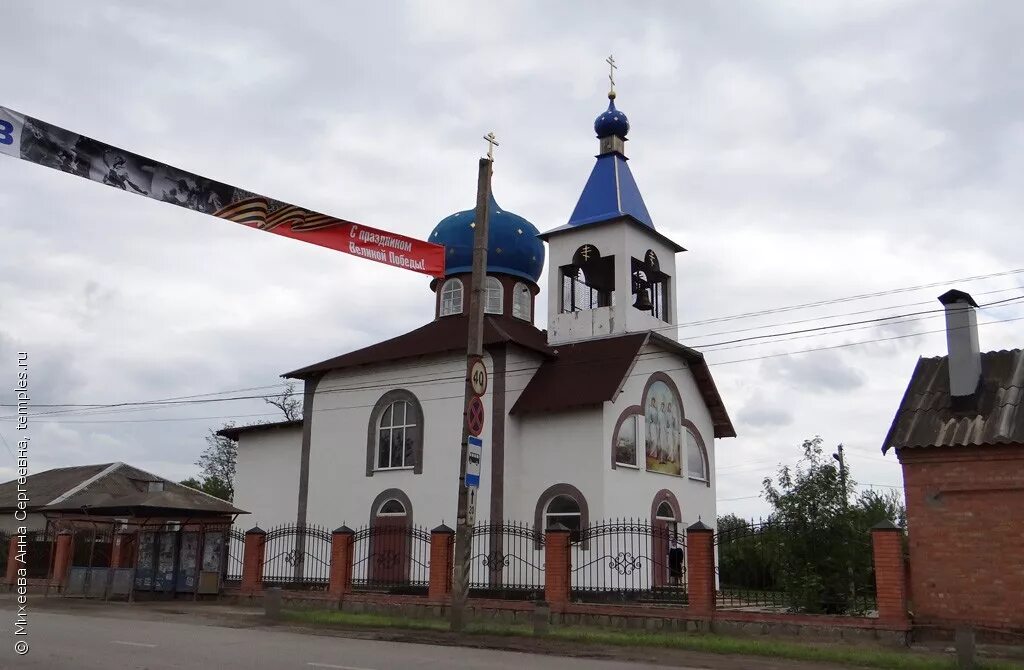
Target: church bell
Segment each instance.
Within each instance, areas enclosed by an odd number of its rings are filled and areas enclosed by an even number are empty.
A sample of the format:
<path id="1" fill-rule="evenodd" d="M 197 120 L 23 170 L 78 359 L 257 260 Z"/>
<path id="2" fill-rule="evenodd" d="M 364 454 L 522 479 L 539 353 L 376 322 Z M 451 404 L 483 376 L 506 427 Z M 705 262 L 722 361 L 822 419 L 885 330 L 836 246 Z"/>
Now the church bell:
<path id="1" fill-rule="evenodd" d="M 638 290 L 636 299 L 633 305 L 634 308 L 643 311 L 650 311 L 653 306 L 650 297 L 648 288 L 643 288 Z"/>

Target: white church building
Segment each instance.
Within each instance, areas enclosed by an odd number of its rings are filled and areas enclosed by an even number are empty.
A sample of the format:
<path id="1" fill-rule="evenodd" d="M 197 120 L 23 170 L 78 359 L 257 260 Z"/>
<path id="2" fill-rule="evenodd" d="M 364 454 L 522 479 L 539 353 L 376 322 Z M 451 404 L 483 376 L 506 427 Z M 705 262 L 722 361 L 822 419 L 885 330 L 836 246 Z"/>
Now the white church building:
<path id="1" fill-rule="evenodd" d="M 485 396 L 484 445 L 477 521 L 529 523 L 540 529 L 555 521 L 576 529 L 607 518 L 634 518 L 681 529 L 700 519 L 713 526 L 716 515 L 716 439 L 736 434 L 702 354 L 676 342 L 676 257 L 684 248 L 655 229 L 623 151 L 630 125 L 611 95 L 608 108 L 593 124 L 601 146 L 595 165 L 566 225 L 541 233 L 525 219 L 490 202 L 484 343 L 489 382 Z M 227 429 L 221 432 L 239 441 L 234 504 L 251 512 L 250 519 L 264 529 L 283 523 L 362 526 L 386 518 L 420 526 L 455 525 L 462 430 L 474 210 L 466 210 L 442 219 L 428 239 L 446 247 L 446 277 L 431 282 L 436 318 L 409 333 L 284 374 L 305 384 L 303 420 Z M 534 308 L 545 257 L 548 263 L 547 331 L 537 328 Z"/>

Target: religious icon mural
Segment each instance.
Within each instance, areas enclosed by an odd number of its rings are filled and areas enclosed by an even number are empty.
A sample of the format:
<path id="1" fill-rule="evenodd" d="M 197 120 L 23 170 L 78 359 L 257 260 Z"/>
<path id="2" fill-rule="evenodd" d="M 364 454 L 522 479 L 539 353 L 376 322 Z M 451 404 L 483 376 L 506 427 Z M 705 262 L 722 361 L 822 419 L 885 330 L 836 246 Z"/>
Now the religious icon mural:
<path id="1" fill-rule="evenodd" d="M 650 384 L 645 395 L 645 403 L 644 412 L 646 428 L 646 470 L 680 476 L 682 472 L 681 464 L 682 444 L 682 409 L 674 391 L 663 381 L 657 380 Z"/>

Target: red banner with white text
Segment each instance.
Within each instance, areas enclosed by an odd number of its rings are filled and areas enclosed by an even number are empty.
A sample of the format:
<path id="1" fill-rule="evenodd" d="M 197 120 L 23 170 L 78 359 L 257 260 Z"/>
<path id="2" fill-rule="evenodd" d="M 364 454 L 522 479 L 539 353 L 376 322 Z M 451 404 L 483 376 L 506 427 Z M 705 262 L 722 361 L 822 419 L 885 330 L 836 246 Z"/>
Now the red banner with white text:
<path id="1" fill-rule="evenodd" d="M 205 178 L 0 107 L 0 153 L 72 174 L 119 189 L 294 239 L 362 257 L 388 265 L 438 277 L 444 274 L 444 247 L 439 245 L 336 218 Z"/>

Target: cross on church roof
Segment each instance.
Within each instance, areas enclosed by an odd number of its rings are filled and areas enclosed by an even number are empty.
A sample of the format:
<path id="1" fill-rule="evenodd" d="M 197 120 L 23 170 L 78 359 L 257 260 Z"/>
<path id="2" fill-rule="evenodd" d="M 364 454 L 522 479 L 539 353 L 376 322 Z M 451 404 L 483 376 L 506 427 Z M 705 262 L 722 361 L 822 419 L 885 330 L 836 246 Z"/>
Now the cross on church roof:
<path id="1" fill-rule="evenodd" d="M 615 92 L 614 88 L 615 84 L 614 79 L 614 70 L 617 69 L 617 65 L 615 63 L 613 55 L 610 55 L 606 60 L 610 67 L 609 73 L 610 89 L 609 93 L 609 97 L 615 97 Z"/>
<path id="2" fill-rule="evenodd" d="M 488 160 L 493 161 L 493 148 L 500 145 L 496 140 L 496 137 L 493 131 L 482 137 L 489 143 L 487 155 Z"/>

